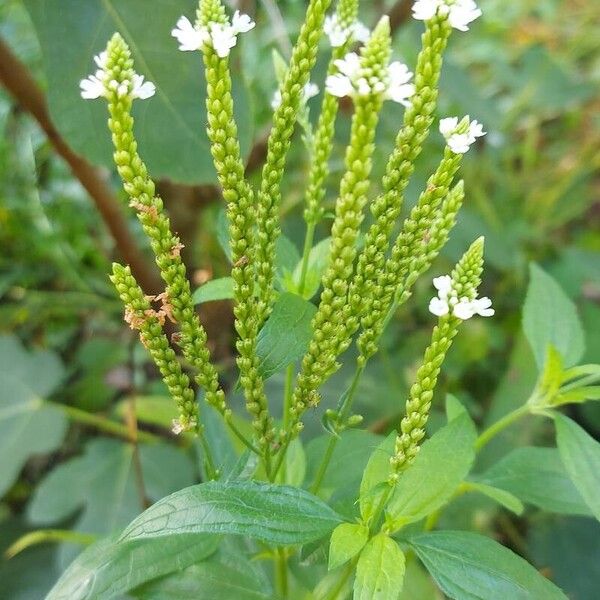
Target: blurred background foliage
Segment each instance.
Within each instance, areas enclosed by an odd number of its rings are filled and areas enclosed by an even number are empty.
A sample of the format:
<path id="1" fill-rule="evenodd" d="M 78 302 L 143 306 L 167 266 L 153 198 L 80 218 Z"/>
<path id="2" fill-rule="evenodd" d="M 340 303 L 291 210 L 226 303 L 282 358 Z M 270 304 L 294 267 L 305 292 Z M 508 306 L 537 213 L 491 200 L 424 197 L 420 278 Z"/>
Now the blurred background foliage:
<path id="1" fill-rule="evenodd" d="M 76 535 L 103 534 L 126 523 L 147 503 L 202 477 L 195 448 L 168 435 L 172 410 L 154 368 L 122 320 L 121 307 L 106 276 L 112 259 L 120 260 L 120 250 L 99 211 L 23 103 L 0 88 L 0 360 L 0 552 L 27 530 L 51 527 L 62 530 L 65 543 L 37 546 L 0 565 L 0 598 L 40 598 L 84 540 Z M 577 306 L 586 332 L 586 362 L 599 361 L 600 343 L 600 4 L 595 0 L 479 0 L 484 14 L 468 34 L 453 34 L 441 84 L 439 115 L 468 114 L 484 123 L 489 135 L 463 161 L 467 198 L 456 230 L 432 272 L 444 273 L 474 237 L 485 234 L 487 265 L 482 292 L 494 299 L 496 318 L 466 322 L 446 363 L 438 397 L 453 392 L 480 423 L 487 423 L 523 402 L 537 377 L 532 355 L 519 330 L 530 261 L 552 274 Z M 183 240 L 193 286 L 227 274 L 230 266 L 220 244 L 222 212 L 205 135 L 200 55 L 178 52 L 168 33 L 180 14 L 193 15 L 195 0 L 153 1 L 151 11 L 143 0 L 1 0 L 0 36 L 45 92 L 52 121 L 68 146 L 97 166 L 127 216 L 111 160 L 104 103 L 82 102 L 77 88 L 111 31 L 119 29 L 133 45 L 137 69 L 158 84 L 157 98 L 135 108 L 140 145 Z M 480 499 L 466 497 L 447 510 L 444 526 L 485 530 L 548 571 L 574 600 L 593 600 L 600 584 L 600 527 L 583 516 L 547 515 L 534 508 L 518 519 Z M 306 5 L 302 0 L 249 0 L 237 4 L 256 16 L 259 26 L 235 54 L 237 115 L 251 175 L 256 179 L 270 117 L 270 101 L 276 85 L 271 51 L 288 56 Z M 390 326 L 377 359 L 372 361 L 360 389 L 359 408 L 373 432 L 384 433 L 396 423 L 432 324 L 426 309 L 431 290 L 429 274 Z M 298 250 L 303 239 L 302 200 L 308 163 L 301 135 L 296 136 L 284 185 L 284 232 Z M 364 1 L 360 17 L 370 25 L 385 11 L 394 14 L 396 54 L 414 66 L 422 24 L 404 18 L 409 2 Z M 231 307 L 227 301 L 203 304 L 201 313 L 225 379 L 232 383 Z M 511 443 L 551 445 L 546 431 L 526 423 L 493 443 L 482 458 L 485 463 L 506 453 Z M 375 173 L 380 176 L 402 118 L 396 106 L 386 106 L 378 132 Z M 409 209 L 440 156 L 442 137 L 432 133 L 406 196 Z M 327 202 L 333 205 L 349 124 L 350 107 L 344 105 L 338 128 Z M 571 414 L 594 435 L 600 434 L 600 406 L 591 402 Z M 348 374 L 343 368 L 324 388 L 325 402 L 334 402 Z M 137 446 L 127 443 L 136 427 L 136 416 L 152 444 Z M 136 220 L 127 215 L 132 240 L 150 257 Z M 283 375 L 278 373 L 267 382 L 273 398 L 281 398 Z M 325 45 L 313 79 L 322 86 L 327 60 Z M 306 438 L 320 435 L 319 415 L 312 415 Z M 325 238 L 330 221 L 325 221 L 318 234 Z M 313 122 L 319 101 L 310 101 Z"/>

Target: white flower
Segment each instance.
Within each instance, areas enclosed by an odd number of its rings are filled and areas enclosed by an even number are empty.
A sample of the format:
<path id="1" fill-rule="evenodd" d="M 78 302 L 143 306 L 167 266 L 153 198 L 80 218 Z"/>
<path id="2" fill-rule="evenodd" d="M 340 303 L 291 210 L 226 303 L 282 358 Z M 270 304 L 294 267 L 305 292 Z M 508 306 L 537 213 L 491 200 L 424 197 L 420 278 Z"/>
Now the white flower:
<path id="1" fill-rule="evenodd" d="M 492 307 L 492 302 L 488 297 L 476 298 L 472 300 L 465 297 L 459 298 L 452 286 L 452 278 L 448 275 L 444 275 L 433 279 L 433 285 L 438 291 L 438 295 L 430 300 L 429 305 L 429 311 L 437 316 L 444 316 L 451 313 L 456 317 L 462 320 L 468 320 L 476 314 L 485 317 L 493 316 L 496 313 Z"/>
<path id="2" fill-rule="evenodd" d="M 208 32 L 206 28 L 202 27 L 198 28 L 194 27 L 188 18 L 182 15 L 178 20 L 175 28 L 171 31 L 171 35 L 177 39 L 179 43 L 179 50 L 184 51 L 191 51 L 200 50 L 208 38 Z"/>
<path id="3" fill-rule="evenodd" d="M 154 95 L 156 90 L 155 84 L 149 81 L 144 81 L 144 76 L 137 74 L 133 74 L 132 96 L 133 98 L 146 99 Z"/>
<path id="4" fill-rule="evenodd" d="M 440 120 L 439 127 L 440 131 L 445 138 L 450 149 L 456 154 L 463 154 L 467 152 L 476 139 L 485 135 L 482 125 L 476 120 L 469 121 L 466 131 L 462 132 L 457 131 L 459 129 L 459 121 L 457 117 L 450 117 Z M 470 119 L 467 115 L 466 119 Z"/>
<path id="5" fill-rule="evenodd" d="M 179 435 L 185 431 L 185 427 L 184 426 L 179 419 L 173 419 L 172 421 L 172 425 L 171 430 L 175 435 Z"/>
<path id="6" fill-rule="evenodd" d="M 387 75 L 383 80 L 375 77 L 369 72 L 361 67 L 360 57 L 354 52 L 347 54 L 344 58 L 334 61 L 339 73 L 327 77 L 326 84 L 326 89 L 329 94 L 339 97 L 358 95 L 363 96 L 374 94 L 383 94 L 384 99 L 389 99 L 407 106 L 410 104 L 409 99 L 414 93 L 414 85 L 409 83 L 413 75 L 406 66 L 397 61 L 393 62 L 388 66 Z"/>
<path id="7" fill-rule="evenodd" d="M 448 17 L 448 21 L 452 27 L 462 31 L 468 31 L 468 25 L 479 17 L 482 13 L 478 7 L 474 0 L 417 0 L 413 5 L 413 18 L 420 20 L 428 20 L 439 14 Z"/>
<path id="8" fill-rule="evenodd" d="M 85 99 L 96 99 L 106 94 L 105 86 L 103 81 L 104 75 L 103 71 L 98 70 L 95 75 L 91 75 L 86 78 L 81 80 L 80 83 L 81 96 Z"/>
<path id="9" fill-rule="evenodd" d="M 332 47 L 341 47 L 350 39 L 365 43 L 370 35 L 369 29 L 361 22 L 357 21 L 348 26 L 343 27 L 338 18 L 337 14 L 326 16 L 324 24 L 324 33 L 328 36 Z"/>
<path id="10" fill-rule="evenodd" d="M 105 70 L 108 56 L 107 52 L 106 50 L 99 53 L 100 54 L 94 56 L 94 61 L 98 67 L 99 70 L 103 71 Z"/>
<path id="11" fill-rule="evenodd" d="M 310 82 L 305 85 L 304 89 L 304 93 L 303 100 L 306 103 L 310 99 L 318 95 L 319 91 L 319 87 L 315 84 Z M 271 102 L 271 107 L 275 110 L 280 106 L 281 102 L 281 92 L 279 89 L 275 91 L 273 98 Z"/>
<path id="12" fill-rule="evenodd" d="M 187 51 L 201 50 L 205 42 L 211 45 L 219 57 L 224 58 L 228 56 L 231 49 L 237 44 L 237 34 L 247 32 L 254 28 L 255 24 L 248 15 L 235 11 L 231 23 L 211 23 L 206 27 L 196 27 L 184 16 L 180 17 L 175 27 L 170 34 L 180 42 L 179 50 Z"/>
<path id="13" fill-rule="evenodd" d="M 172 425 L 171 430 L 176 436 L 184 432 L 191 431 L 196 428 L 197 424 L 196 419 L 192 418 L 186 418 L 182 416 L 182 417 L 172 420 Z"/>

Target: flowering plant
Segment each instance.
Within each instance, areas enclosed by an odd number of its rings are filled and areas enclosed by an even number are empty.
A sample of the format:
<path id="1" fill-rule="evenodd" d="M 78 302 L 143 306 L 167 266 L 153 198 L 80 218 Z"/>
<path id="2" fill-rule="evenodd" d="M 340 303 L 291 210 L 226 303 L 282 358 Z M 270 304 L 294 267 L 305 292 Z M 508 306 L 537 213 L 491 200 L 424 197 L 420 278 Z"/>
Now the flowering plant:
<path id="1" fill-rule="evenodd" d="M 107 101 L 115 162 L 125 192 L 151 244 L 165 288 L 161 295 L 146 296 L 127 265 L 114 264 L 111 279 L 125 307 L 125 319 L 155 361 L 179 412 L 171 431 L 196 438 L 203 457 L 203 483 L 180 490 L 149 507 L 116 537 L 93 544 L 75 560 L 51 592 L 49 598 L 106 598 L 129 592 L 141 598 L 186 597 L 186 585 L 203 578 L 212 563 L 241 576 L 237 591 L 219 591 L 221 598 L 397 599 L 428 570 L 439 588 L 450 598 L 565 598 L 564 593 L 521 558 L 497 542 L 474 533 L 435 530 L 447 503 L 468 492 L 482 494 L 515 512 L 523 511 L 522 498 L 502 485 L 493 473 L 473 469 L 479 452 L 505 428 L 527 413 L 551 417 L 556 423 L 559 449 L 570 474 L 578 447 L 591 444 L 577 425 L 554 408 L 597 396 L 598 367 L 568 365 L 552 343 L 545 344 L 540 378 L 527 403 L 480 432 L 459 401 L 446 400 L 447 422 L 425 441 L 435 389 L 446 356 L 464 320 L 495 315 L 490 298 L 478 296 L 483 272 L 484 239 L 473 240 L 449 275 L 435 276 L 429 310 L 437 319 L 407 397 L 403 416 L 387 437 L 366 444 L 359 415 L 352 412 L 358 386 L 369 361 L 378 351 L 384 330 L 448 240 L 466 193 L 457 175 L 464 155 L 485 134 L 482 125 L 469 117 L 444 117 L 437 126 L 445 142 L 444 155 L 408 215 L 400 223 L 405 191 L 434 122 L 443 54 L 453 30 L 465 31 L 482 14 L 473 0 L 416 0 L 412 13 L 425 27 L 414 73 L 392 56 L 389 20 L 383 17 L 370 34 L 357 19 L 358 0 L 339 0 L 334 14 L 327 15 L 329 0 L 310 0 L 296 45 L 272 104 L 275 113 L 258 187 L 245 174 L 234 111 L 229 60 L 240 34 L 251 32 L 255 23 L 237 10 L 230 19 L 221 0 L 201 0 L 194 23 L 182 15 L 171 33 L 183 51 L 202 53 L 206 85 L 207 134 L 226 209 L 231 260 L 230 295 L 234 302 L 238 379 L 249 421 L 237 414 L 213 360 L 181 257 L 182 246 L 138 150 L 131 111 L 134 100 L 152 101 L 157 88 L 135 72 L 131 51 L 118 32 L 95 59 L 97 71 L 81 82 L 81 97 Z M 310 80 L 323 32 L 330 38 L 331 53 L 318 122 L 309 139 L 310 166 L 305 197 L 305 242 L 299 266 L 287 277 L 278 277 L 277 246 L 281 231 L 282 181 L 293 134 L 317 88 Z M 314 266 L 316 228 L 325 218 L 325 191 L 340 96 L 352 99 L 354 111 L 323 269 Z M 369 200 L 376 129 L 385 99 L 404 106 L 403 119 L 363 236 L 361 232 Z M 340 368 L 342 358 L 355 366 L 351 383 L 321 415 L 327 435 L 308 465 L 301 435 L 308 413 L 326 403 L 322 387 Z M 355 441 L 367 451 L 356 481 L 331 476 Z M 598 517 L 598 504 L 586 480 L 570 475 L 585 505 Z M 266 381 L 276 370 L 286 370 L 283 398 L 268 397 Z M 224 460 L 214 433 L 221 426 L 232 441 L 233 460 Z M 273 562 L 275 591 L 262 569 L 251 558 Z M 281 419 L 276 416 L 275 401 L 281 400 Z M 178 329 L 170 341 L 167 326 Z M 203 392 L 199 403 L 193 383 Z"/>

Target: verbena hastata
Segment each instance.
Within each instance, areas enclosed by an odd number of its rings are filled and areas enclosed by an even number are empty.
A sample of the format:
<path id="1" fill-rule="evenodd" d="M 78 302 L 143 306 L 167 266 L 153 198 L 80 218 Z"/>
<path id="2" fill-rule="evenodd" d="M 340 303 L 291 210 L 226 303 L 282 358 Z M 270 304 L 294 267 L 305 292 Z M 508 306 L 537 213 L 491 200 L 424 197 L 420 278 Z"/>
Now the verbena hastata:
<path id="1" fill-rule="evenodd" d="M 482 14 L 473 0 L 416 0 L 412 15 L 425 23 L 414 74 L 393 55 L 389 18 L 383 17 L 370 33 L 358 19 L 358 0 L 341 0 L 329 15 L 329 0 L 310 0 L 296 44 L 272 102 L 274 113 L 260 180 L 256 189 L 246 176 L 234 111 L 230 59 L 240 35 L 250 33 L 256 23 L 237 10 L 230 18 L 221 0 L 201 0 L 195 18 L 181 16 L 171 33 L 182 51 L 202 54 L 206 84 L 207 131 L 229 225 L 239 386 L 243 393 L 253 429 L 241 425 L 230 409 L 207 345 L 207 336 L 197 316 L 180 254 L 181 246 L 137 149 L 131 112 L 133 100 L 151 100 L 156 87 L 134 71 L 130 48 L 117 32 L 96 59 L 97 71 L 80 84 L 83 98 L 107 100 L 116 165 L 125 190 L 150 242 L 166 288 L 158 297 L 145 296 L 127 267 L 114 264 L 112 279 L 125 306 L 125 317 L 154 359 L 180 412 L 173 433 L 195 432 L 203 445 L 208 482 L 180 492 L 142 514 L 121 536 L 122 542 L 173 534 L 173 530 L 198 533 L 241 533 L 266 543 L 265 552 L 274 559 L 280 597 L 289 595 L 288 561 L 300 545 L 331 536 L 330 573 L 310 598 L 345 598 L 354 574 L 354 598 L 396 598 L 403 584 L 406 543 L 422 557 L 418 540 L 399 543 L 390 537 L 408 523 L 436 513 L 464 480 L 474 459 L 475 428 L 464 411 L 423 445 L 435 387 L 447 353 L 464 320 L 494 315 L 490 298 L 477 296 L 483 269 L 483 237 L 474 241 L 449 275 L 436 276 L 429 310 L 437 319 L 397 429 L 370 458 L 359 493 L 360 515 L 349 524 L 323 502 L 333 490 L 322 488 L 337 444 L 345 430 L 362 421 L 351 411 L 358 384 L 370 358 L 377 352 L 382 333 L 399 306 L 409 299 L 416 281 L 432 264 L 449 237 L 464 199 L 464 185 L 457 177 L 463 156 L 484 133 L 482 125 L 469 117 L 443 117 L 436 128 L 445 143 L 442 159 L 405 219 L 400 223 L 405 193 L 421 151 L 434 126 L 443 54 L 453 30 L 465 31 Z M 316 227 L 324 219 L 326 189 L 340 97 L 347 97 L 354 107 L 342 176 L 337 190 L 327 264 L 322 274 L 320 299 L 312 310 L 311 335 L 298 369 L 288 361 L 282 421 L 274 419 L 266 392 L 258 345 L 260 332 L 285 296 L 276 289 L 276 245 L 281 229 L 282 180 L 295 128 L 318 89 L 322 90 L 320 112 L 311 138 L 304 212 L 306 235 L 297 277 L 285 285 L 297 304 L 310 307 L 306 291 Z M 340 367 L 340 356 L 356 341 L 355 372 L 350 384 L 323 419 L 330 436 L 308 491 L 278 484 L 290 483 L 288 452 L 298 445 L 305 412 L 322 404 L 321 387 Z M 179 330 L 175 339 L 209 405 L 218 411 L 232 432 L 247 448 L 238 468 L 225 477 L 209 443 L 190 383 L 163 331 L 166 320 Z M 393 102 L 400 126 L 381 182 L 372 181 L 372 164 L 379 115 L 385 101 Z M 318 83 L 311 76 L 322 36 L 329 42 L 329 64 L 325 81 Z M 417 507 L 403 486 L 412 487 L 430 475 L 439 488 Z M 447 448 L 448 474 L 442 477 L 432 456 L 438 445 Z M 535 580 L 545 599 L 559 597 L 551 583 Z M 255 453 L 261 468 L 252 470 L 253 482 L 240 479 Z M 372 213 L 362 244 L 358 243 L 367 209 Z M 444 590 L 453 597 L 433 567 L 424 560 Z"/>

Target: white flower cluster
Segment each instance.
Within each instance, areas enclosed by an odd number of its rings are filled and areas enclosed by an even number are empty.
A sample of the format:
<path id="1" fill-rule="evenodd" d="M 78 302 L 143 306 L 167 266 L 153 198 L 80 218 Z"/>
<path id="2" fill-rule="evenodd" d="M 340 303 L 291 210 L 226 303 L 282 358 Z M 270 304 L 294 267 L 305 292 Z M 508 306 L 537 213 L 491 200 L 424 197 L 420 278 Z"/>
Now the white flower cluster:
<path id="1" fill-rule="evenodd" d="M 373 94 L 383 94 L 384 98 L 408 106 L 415 91 L 415 84 L 409 83 L 413 75 L 403 63 L 395 61 L 388 65 L 387 77 L 383 79 L 374 76 L 366 70 L 362 68 L 360 58 L 355 52 L 347 54 L 344 59 L 335 60 L 335 65 L 338 69 L 339 73 L 327 77 L 326 84 L 326 89 L 329 94 L 339 97 L 352 96 L 367 96 Z"/>
<path id="2" fill-rule="evenodd" d="M 304 95 L 303 100 L 305 103 L 310 99 L 318 95 L 319 91 L 319 87 L 315 83 L 309 82 L 304 86 Z M 281 97 L 281 92 L 279 89 L 275 91 L 273 98 L 271 102 L 271 107 L 275 110 L 280 106 L 282 98 Z"/>
<path id="3" fill-rule="evenodd" d="M 469 121 L 468 129 L 463 132 L 459 132 L 459 121 L 457 117 L 449 117 L 441 120 L 439 124 L 439 128 L 449 147 L 455 154 L 463 154 L 467 152 L 472 144 L 480 137 L 486 135 L 481 124 L 476 120 Z M 466 119 L 469 119 L 468 114 Z"/>
<path id="4" fill-rule="evenodd" d="M 452 278 L 448 275 L 433 278 L 434 287 L 438 290 L 438 295 L 430 300 L 429 307 L 430 312 L 438 316 L 444 316 L 451 312 L 456 317 L 462 320 L 467 320 L 477 314 L 484 317 L 488 317 L 492 316 L 496 313 L 492 307 L 492 301 L 487 297 L 477 298 L 470 300 L 465 297 L 459 299 L 452 285 Z"/>
<path id="5" fill-rule="evenodd" d="M 171 31 L 171 35 L 179 41 L 179 51 L 192 51 L 201 50 L 204 44 L 211 45 L 219 57 L 224 58 L 228 56 L 231 49 L 237 44 L 237 34 L 247 32 L 255 27 L 255 22 L 247 15 L 236 11 L 230 23 L 211 23 L 206 27 L 198 27 L 193 25 L 187 17 L 181 16 L 176 23 L 176 27 Z"/>
<path id="6" fill-rule="evenodd" d="M 172 425 L 171 430 L 175 435 L 179 435 L 185 432 L 192 431 L 197 427 L 197 421 L 194 419 L 190 419 L 184 420 L 181 416 L 180 418 L 172 420 Z"/>
<path id="7" fill-rule="evenodd" d="M 448 17 L 448 21 L 452 27 L 461 31 L 468 31 L 468 25 L 482 15 L 482 11 L 477 6 L 475 0 L 417 0 L 413 6 L 413 18 L 420 20 L 428 20 L 432 18 L 437 14 Z"/>
<path id="8" fill-rule="evenodd" d="M 341 47 L 351 39 L 355 41 L 364 43 L 368 40 L 370 33 L 368 28 L 360 21 L 356 21 L 348 26 L 343 26 L 336 14 L 325 17 L 324 26 L 324 33 L 328 36 L 332 47 Z"/>
<path id="9" fill-rule="evenodd" d="M 125 80 L 120 83 L 115 80 L 109 80 L 106 70 L 107 52 L 104 51 L 94 57 L 94 61 L 98 68 L 95 73 L 80 81 L 81 96 L 85 99 L 96 99 L 100 97 L 106 97 L 109 90 L 115 90 L 118 96 L 122 97 L 131 94 L 132 98 L 146 99 L 154 95 L 156 90 L 155 86 L 152 82 L 144 81 L 144 76 L 137 74 L 133 75 L 132 81 Z"/>

